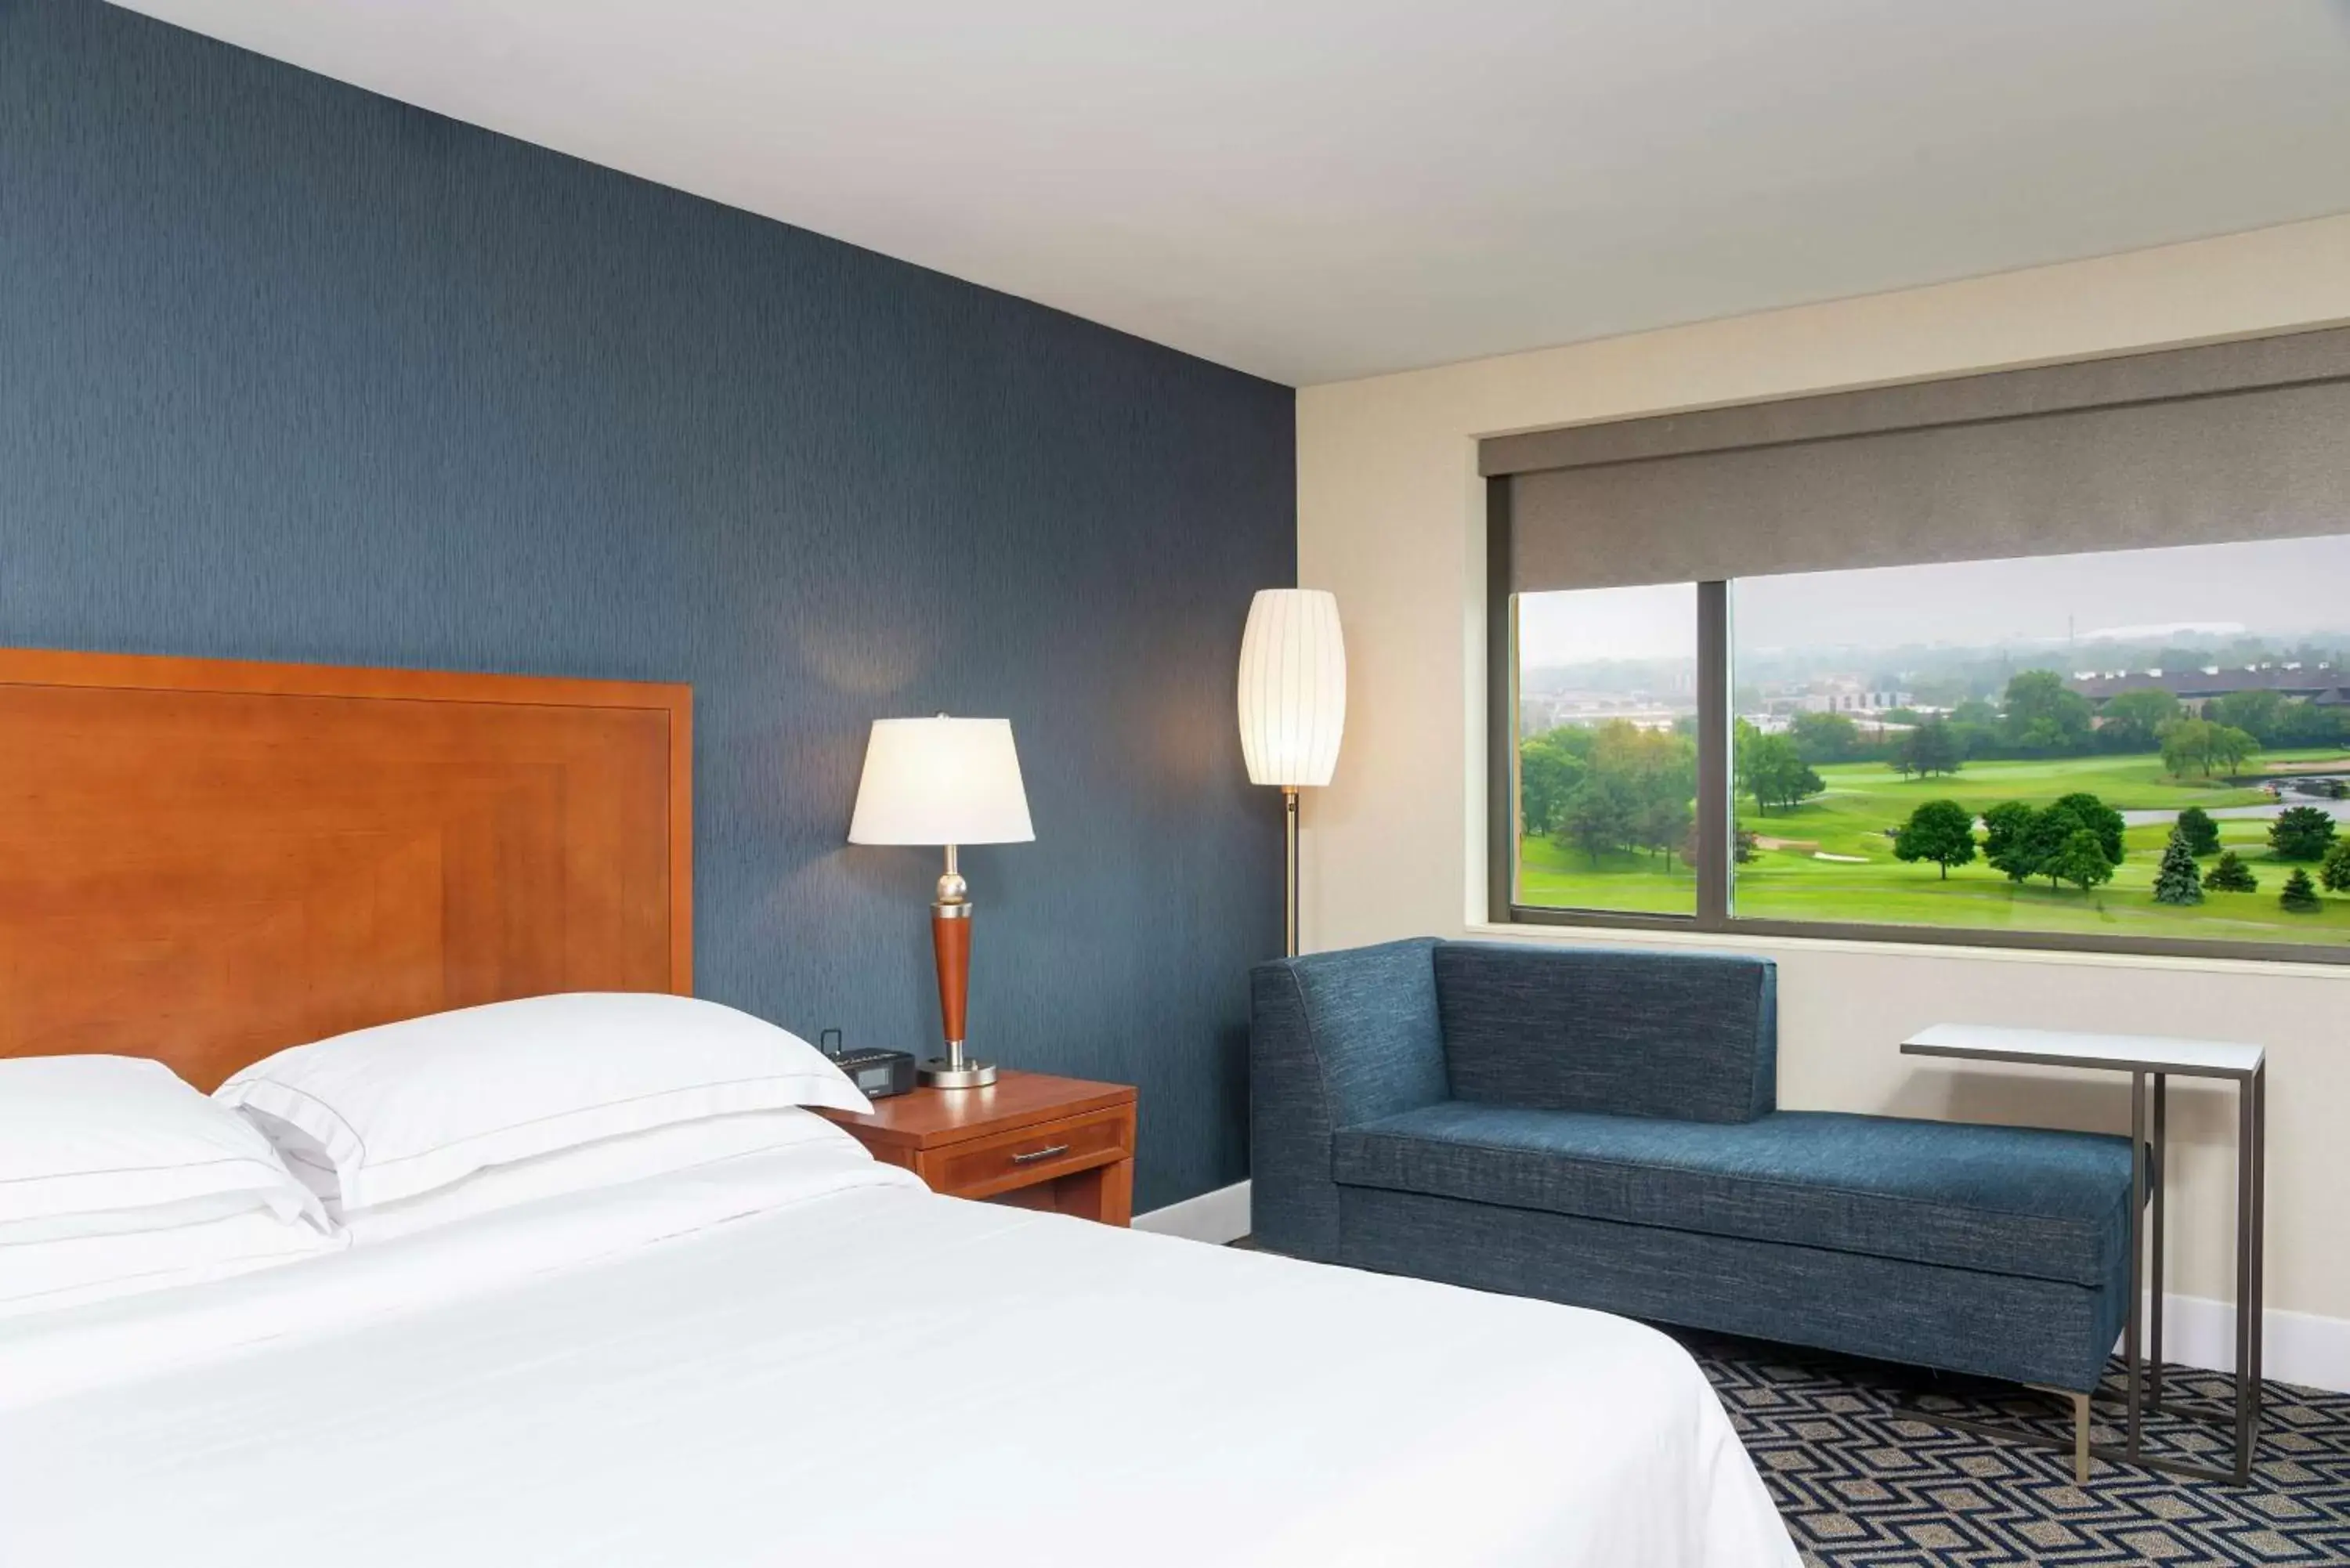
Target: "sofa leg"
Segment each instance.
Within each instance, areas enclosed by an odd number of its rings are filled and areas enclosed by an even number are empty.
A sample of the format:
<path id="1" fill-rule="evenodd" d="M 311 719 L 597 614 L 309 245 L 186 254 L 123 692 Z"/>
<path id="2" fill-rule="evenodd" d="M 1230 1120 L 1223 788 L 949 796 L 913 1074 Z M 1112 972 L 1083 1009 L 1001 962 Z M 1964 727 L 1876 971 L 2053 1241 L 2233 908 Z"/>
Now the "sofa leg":
<path id="1" fill-rule="evenodd" d="M 2091 1396 L 2087 1393 L 2066 1390 L 2074 1411 L 2074 1456 L 2076 1484 L 2085 1487 L 2089 1481 L 2090 1463 L 2090 1427 Z"/>

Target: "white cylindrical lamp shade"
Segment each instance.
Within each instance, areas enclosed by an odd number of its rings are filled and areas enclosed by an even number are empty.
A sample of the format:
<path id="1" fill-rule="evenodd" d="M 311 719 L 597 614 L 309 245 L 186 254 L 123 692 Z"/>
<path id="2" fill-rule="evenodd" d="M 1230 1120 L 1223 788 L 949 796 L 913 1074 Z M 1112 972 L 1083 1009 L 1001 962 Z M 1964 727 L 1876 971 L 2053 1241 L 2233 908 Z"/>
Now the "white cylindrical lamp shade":
<path id="1" fill-rule="evenodd" d="M 1327 785 L 1332 776 L 1342 740 L 1346 708 L 1346 658 L 1336 601 L 1329 591 L 1290 588 L 1260 590 L 1253 597 L 1243 637 L 1237 680 L 1239 727 L 1249 777 L 1253 783 L 1294 787 Z"/>
<path id="2" fill-rule="evenodd" d="M 1009 720 L 939 717 L 885 719 L 873 722 L 848 837 L 850 843 L 875 845 L 958 846 L 1032 841 L 1035 837 Z"/>

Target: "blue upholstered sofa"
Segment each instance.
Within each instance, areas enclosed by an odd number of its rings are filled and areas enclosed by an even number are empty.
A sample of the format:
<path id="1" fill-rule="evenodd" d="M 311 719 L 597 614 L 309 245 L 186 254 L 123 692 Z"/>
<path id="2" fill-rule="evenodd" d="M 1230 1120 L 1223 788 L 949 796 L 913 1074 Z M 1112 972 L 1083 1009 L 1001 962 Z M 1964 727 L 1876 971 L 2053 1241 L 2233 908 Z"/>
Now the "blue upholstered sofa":
<path id="1" fill-rule="evenodd" d="M 1414 940 L 1265 963 L 1253 972 L 1253 1230 L 1260 1245 L 1301 1257 L 1556 1300 L 1652 1320 L 2073 1390 L 2095 1387 L 2126 1310 L 2131 1176 L 2127 1138 L 1775 1108 L 1775 967 L 1748 957 Z"/>

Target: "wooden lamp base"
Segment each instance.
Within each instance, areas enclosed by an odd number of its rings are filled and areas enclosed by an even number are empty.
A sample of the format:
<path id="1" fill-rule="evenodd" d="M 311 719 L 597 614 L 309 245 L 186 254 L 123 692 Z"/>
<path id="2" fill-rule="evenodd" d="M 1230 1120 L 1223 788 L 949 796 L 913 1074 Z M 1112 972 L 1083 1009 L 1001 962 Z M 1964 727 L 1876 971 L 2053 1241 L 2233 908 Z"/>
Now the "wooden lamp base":
<path id="1" fill-rule="evenodd" d="M 941 897 L 933 906 L 932 930 L 946 1054 L 920 1063 L 916 1075 L 922 1084 L 943 1089 L 982 1088 L 997 1081 L 993 1064 L 973 1060 L 964 1055 L 972 904 L 962 891 L 960 876 L 953 876 L 955 898 Z"/>

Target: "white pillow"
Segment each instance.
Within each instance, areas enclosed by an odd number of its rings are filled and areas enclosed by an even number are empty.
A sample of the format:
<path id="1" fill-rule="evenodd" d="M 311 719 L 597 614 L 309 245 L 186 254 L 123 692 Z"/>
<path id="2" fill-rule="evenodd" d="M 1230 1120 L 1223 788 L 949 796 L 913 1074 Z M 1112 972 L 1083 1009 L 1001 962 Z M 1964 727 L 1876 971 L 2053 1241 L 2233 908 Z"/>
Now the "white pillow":
<path id="1" fill-rule="evenodd" d="M 108 1054 L 0 1059 L 0 1244 L 157 1229 L 264 1208 L 281 1221 L 305 1216 L 324 1226 L 326 1218 L 314 1197 L 294 1179 L 266 1139 L 246 1121 L 209 1100 L 158 1062 Z"/>
<path id="2" fill-rule="evenodd" d="M 0 1246 L 122 1235 L 172 1229 L 223 1219 L 259 1209 L 278 1212 L 251 1191 L 228 1191 L 161 1204 L 93 1212 L 63 1214 L 0 1222 Z M 294 1199 L 307 1208 L 319 1206 L 319 1200 L 305 1187 Z M 278 1214 L 281 1219 L 303 1218 L 299 1211 L 294 1215 Z"/>
<path id="3" fill-rule="evenodd" d="M 870 1104 L 834 1064 L 802 1039 L 749 1015 L 707 1001 L 659 993 L 581 993 L 498 1002 L 368 1029 L 283 1051 L 230 1077 L 214 1097 L 253 1117 L 299 1173 L 334 1194 L 343 1215 L 434 1190 L 482 1169 L 630 1132 L 740 1112 L 812 1105 L 868 1112 Z"/>
<path id="4" fill-rule="evenodd" d="M 808 1109 L 787 1108 L 721 1116 L 627 1134 L 484 1169 L 432 1192 L 354 1211 L 344 1226 L 353 1245 L 376 1244 L 469 1218 L 551 1198 L 608 1188 L 748 1155 L 814 1147 L 841 1158 L 870 1160 L 866 1148 L 847 1132 Z"/>
<path id="5" fill-rule="evenodd" d="M 306 1220 L 283 1220 L 265 1208 L 248 1208 L 238 1213 L 161 1229 L 0 1245 L 0 1319 L 233 1276 L 340 1249 L 344 1239 L 323 1232 Z"/>

